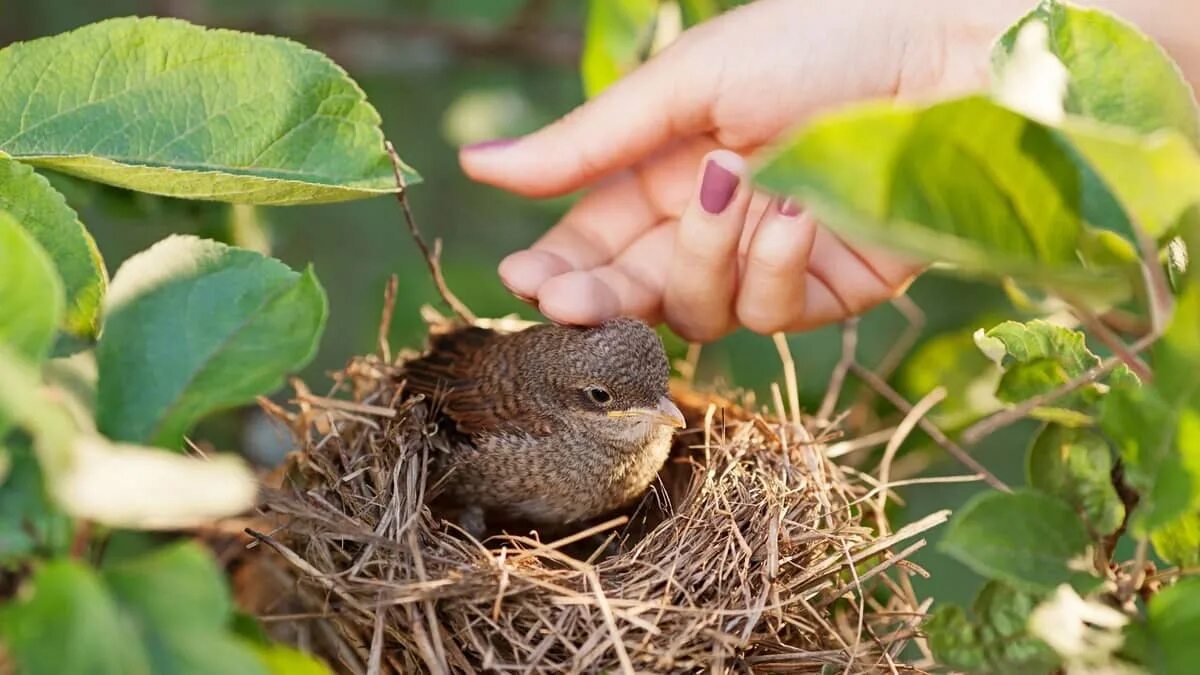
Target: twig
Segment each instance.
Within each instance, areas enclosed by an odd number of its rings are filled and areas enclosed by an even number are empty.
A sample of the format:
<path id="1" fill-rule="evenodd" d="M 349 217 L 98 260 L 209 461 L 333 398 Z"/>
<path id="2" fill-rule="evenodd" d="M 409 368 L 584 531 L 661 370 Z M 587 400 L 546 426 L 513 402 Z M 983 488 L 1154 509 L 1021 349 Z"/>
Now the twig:
<path id="1" fill-rule="evenodd" d="M 1023 418 L 1036 408 L 1046 405 L 1106 375 L 1124 362 L 1118 357 L 1111 357 L 1082 374 L 1046 393 L 1032 397 L 1012 407 L 994 414 L 968 427 L 961 435 L 962 442 L 967 445 L 973 445 L 994 432 Z M 1151 333 L 1136 341 L 1130 349 L 1135 354 L 1143 351 L 1157 340 L 1159 335 Z"/>
<path id="2" fill-rule="evenodd" d="M 935 388 L 913 406 L 898 426 L 895 433 L 886 446 L 879 468 L 879 481 L 881 488 L 877 509 L 880 514 L 885 513 L 891 475 L 891 466 L 897 452 L 919 421 L 925 418 L 929 411 L 946 397 L 946 389 L 940 386 Z M 886 535 L 888 528 L 886 519 L 881 518 L 879 527 Z"/>
<path id="3" fill-rule="evenodd" d="M 402 164 L 391 142 L 385 140 L 385 146 L 391 160 L 397 185 L 400 188 L 396 195 L 412 238 L 420 250 L 430 272 L 437 291 L 443 300 L 460 319 L 469 324 L 474 324 L 476 320 L 475 316 L 449 289 L 445 281 L 439 260 L 440 242 L 436 240 L 432 252 L 424 240 L 416 223 L 407 199 L 407 185 L 403 175 Z"/>
<path id="4" fill-rule="evenodd" d="M 387 363 L 391 363 L 391 351 L 388 337 L 393 316 L 396 296 L 398 289 L 398 276 L 392 273 L 385 289 L 384 300 L 378 334 L 378 344 L 381 358 Z"/>
<path id="5" fill-rule="evenodd" d="M 1152 378 L 1153 374 L 1145 362 L 1136 354 L 1096 316 L 1079 305 L 1073 304 L 1073 312 L 1085 328 L 1091 332 L 1143 381 L 1147 381 Z"/>
<path id="6" fill-rule="evenodd" d="M 907 325 L 895 342 L 875 368 L 875 372 L 884 380 L 888 380 L 919 338 L 926 324 L 926 316 L 923 310 L 910 298 L 906 295 L 902 295 L 892 300 L 891 304 L 902 316 L 907 321 Z"/>
<path id="7" fill-rule="evenodd" d="M 795 366 L 786 337 L 785 333 L 776 333 L 773 337 L 774 342 L 781 360 L 788 397 L 788 403 L 792 424 L 797 426 L 801 425 L 800 414 L 800 408 L 797 377 Z"/>
<path id="8" fill-rule="evenodd" d="M 917 421 L 921 429 L 934 441 L 962 464 L 982 476 L 983 480 L 993 487 L 1008 493 L 1012 490 L 962 448 L 945 435 L 938 427 L 924 417 Z M 872 372 L 857 363 L 851 363 L 849 367 L 851 373 L 863 381 L 905 414 L 911 413 L 914 407 L 889 385 Z"/>
<path id="9" fill-rule="evenodd" d="M 854 317 L 844 322 L 842 328 L 842 356 L 832 372 L 826 394 L 817 413 L 817 419 L 825 421 L 829 420 L 840 398 L 847 373 L 855 362 L 857 347 L 857 337 L 858 318 Z"/>

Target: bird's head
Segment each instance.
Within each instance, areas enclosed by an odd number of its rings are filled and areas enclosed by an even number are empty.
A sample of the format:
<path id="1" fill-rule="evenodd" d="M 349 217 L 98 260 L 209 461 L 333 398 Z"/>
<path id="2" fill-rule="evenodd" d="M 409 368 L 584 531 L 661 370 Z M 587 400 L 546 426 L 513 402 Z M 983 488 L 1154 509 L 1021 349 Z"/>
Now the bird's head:
<path id="1" fill-rule="evenodd" d="M 684 416 L 668 396 L 669 365 L 661 340 L 645 323 L 631 319 L 614 319 L 594 328 L 570 330 L 566 352 L 555 386 L 571 413 L 585 420 L 591 431 L 613 439 L 635 441 L 685 426 Z"/>

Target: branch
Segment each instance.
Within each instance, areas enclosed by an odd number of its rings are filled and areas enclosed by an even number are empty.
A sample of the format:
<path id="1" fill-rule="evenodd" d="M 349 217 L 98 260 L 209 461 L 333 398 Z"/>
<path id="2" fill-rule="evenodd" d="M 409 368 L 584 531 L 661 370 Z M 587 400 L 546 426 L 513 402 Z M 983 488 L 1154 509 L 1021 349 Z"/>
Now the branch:
<path id="1" fill-rule="evenodd" d="M 958 461 L 981 476 L 983 480 L 996 489 L 1007 492 L 1012 490 L 962 448 L 951 440 L 933 423 L 923 417 L 918 419 L 917 424 L 928 436 Z M 914 407 L 889 385 L 875 374 L 857 363 L 850 363 L 849 368 L 850 372 L 860 379 L 882 396 L 905 415 L 912 413 Z"/>
<path id="2" fill-rule="evenodd" d="M 842 325 L 842 351 L 840 359 L 832 372 L 825 396 L 816 416 L 818 420 L 828 423 L 839 400 L 843 389 L 846 375 L 856 358 L 858 317 L 853 317 L 845 321 Z"/>
<path id="3" fill-rule="evenodd" d="M 1046 405 L 1091 383 L 1106 375 L 1123 363 L 1122 358 L 1113 356 L 1080 375 L 1048 392 L 1028 399 L 1012 407 L 992 415 L 968 427 L 960 437 L 965 445 L 973 445 L 994 432 L 1023 418 L 1036 408 Z M 1140 338 L 1130 349 L 1135 354 L 1143 351 L 1157 340 L 1159 336 L 1153 333 Z"/>
<path id="4" fill-rule="evenodd" d="M 396 196 L 401 208 L 411 236 L 418 247 L 428 267 L 435 286 L 441 298 L 460 319 L 469 324 L 476 323 L 476 317 L 450 290 L 445 282 L 440 263 L 440 240 L 435 240 L 432 252 L 424 240 L 416 223 L 407 199 L 407 185 L 404 179 L 401 162 L 391 142 L 385 140 L 385 146 L 391 160 L 397 184 L 400 189 Z"/>

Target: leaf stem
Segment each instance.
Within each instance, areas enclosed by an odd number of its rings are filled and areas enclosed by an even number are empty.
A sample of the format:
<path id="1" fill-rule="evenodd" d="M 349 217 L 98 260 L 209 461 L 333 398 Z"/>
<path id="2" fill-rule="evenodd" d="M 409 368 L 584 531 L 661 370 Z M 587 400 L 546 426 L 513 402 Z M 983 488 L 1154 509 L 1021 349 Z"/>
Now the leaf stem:
<path id="1" fill-rule="evenodd" d="M 385 147 L 392 162 L 397 185 L 400 189 L 396 197 L 400 205 L 411 236 L 420 250 L 432 277 L 435 286 L 441 298 L 460 319 L 469 324 L 476 323 L 476 316 L 451 292 L 446 283 L 440 263 L 440 240 L 435 240 L 432 252 L 425 241 L 416 223 L 407 199 L 407 184 L 404 178 L 399 157 L 390 141 L 385 141 Z"/>

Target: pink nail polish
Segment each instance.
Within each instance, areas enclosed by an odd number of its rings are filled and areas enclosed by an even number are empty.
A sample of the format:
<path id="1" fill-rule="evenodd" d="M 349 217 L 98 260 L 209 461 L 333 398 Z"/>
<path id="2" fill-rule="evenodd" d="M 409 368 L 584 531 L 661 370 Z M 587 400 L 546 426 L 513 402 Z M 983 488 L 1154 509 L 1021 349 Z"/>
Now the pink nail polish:
<path id="1" fill-rule="evenodd" d="M 474 152 L 488 150 L 498 149 L 512 145 L 519 139 L 517 138 L 498 138 L 470 144 L 463 146 L 463 150 L 469 152 Z"/>
<path id="2" fill-rule="evenodd" d="M 794 217 L 800 214 L 801 210 L 799 205 L 790 197 L 784 199 L 778 203 L 778 210 L 780 214 L 789 217 Z"/>
<path id="3" fill-rule="evenodd" d="M 714 215 L 721 213 L 730 203 L 739 185 L 740 179 L 736 174 L 710 159 L 706 163 L 700 186 L 700 204 L 705 211 Z"/>

